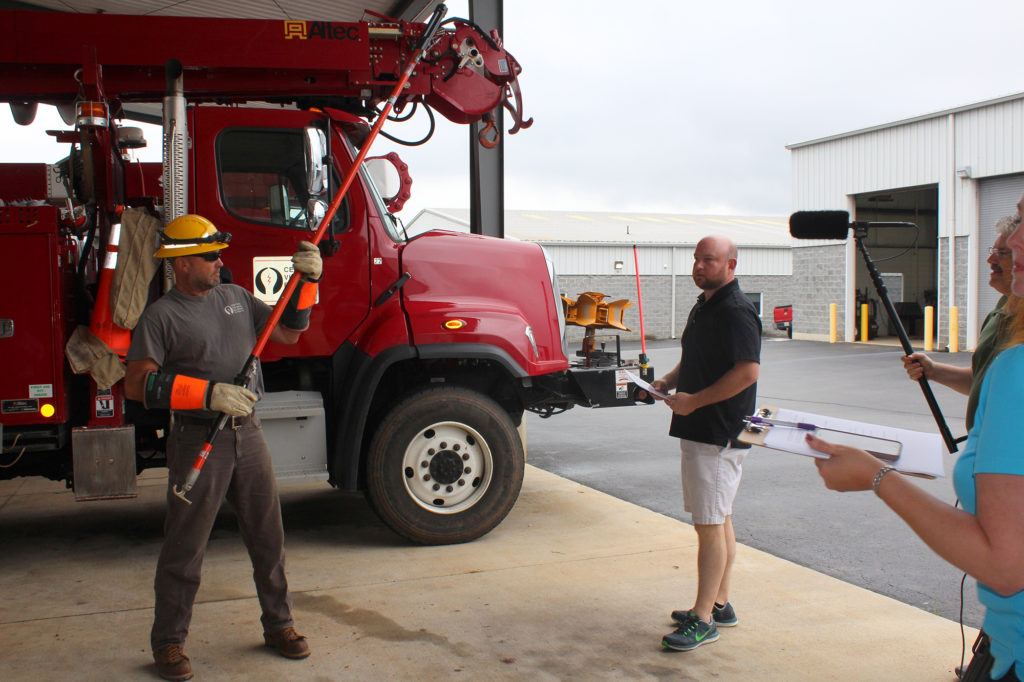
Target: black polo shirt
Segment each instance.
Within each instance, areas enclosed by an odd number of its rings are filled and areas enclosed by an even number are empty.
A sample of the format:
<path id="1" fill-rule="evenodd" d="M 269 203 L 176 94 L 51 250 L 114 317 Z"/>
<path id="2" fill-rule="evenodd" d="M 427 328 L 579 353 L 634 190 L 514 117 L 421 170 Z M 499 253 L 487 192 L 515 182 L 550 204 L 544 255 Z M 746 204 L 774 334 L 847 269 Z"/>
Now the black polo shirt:
<path id="1" fill-rule="evenodd" d="M 715 293 L 709 301 L 702 292 L 691 312 L 681 339 L 682 359 L 678 376 L 677 391 L 695 393 L 713 384 L 739 361 L 759 362 L 762 327 L 756 309 L 740 289 L 738 281 L 734 279 Z M 670 436 L 721 446 L 750 447 L 734 440 L 743 426 L 742 417 L 753 414 L 755 407 L 756 383 L 727 400 L 703 407 L 686 416 L 673 414 L 670 430 Z"/>

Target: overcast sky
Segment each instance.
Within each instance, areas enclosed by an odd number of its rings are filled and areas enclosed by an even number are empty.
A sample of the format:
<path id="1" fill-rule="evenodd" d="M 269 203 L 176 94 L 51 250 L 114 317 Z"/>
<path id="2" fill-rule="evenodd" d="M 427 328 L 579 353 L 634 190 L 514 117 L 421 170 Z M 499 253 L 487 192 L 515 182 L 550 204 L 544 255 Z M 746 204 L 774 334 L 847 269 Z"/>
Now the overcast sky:
<path id="1" fill-rule="evenodd" d="M 536 118 L 533 127 L 505 140 L 505 201 L 509 209 L 787 215 L 790 211 L 789 144 L 894 121 L 1024 91 L 1024 1 L 895 0 L 842 3 L 803 0 L 695 2 L 675 0 L 511 2 L 505 2 L 505 45 L 521 64 L 525 115 Z M 400 215 L 408 222 L 423 207 L 469 207 L 467 128 L 439 120 L 439 130 L 428 144 L 418 148 L 396 147 L 381 138 L 373 153 L 395 150 L 410 164 L 414 196 Z M 2 161 L 40 160 L 42 129 L 62 126 L 53 114 L 29 130 L 15 127 L 5 106 L 0 114 Z M 390 125 L 384 130 L 414 140 L 426 129 L 425 118 Z M 449 16 L 469 16 L 464 1 L 449 2 Z M 65 154 L 55 144 L 42 160 L 53 162 Z M 150 154 L 158 155 L 159 139 L 150 134 Z"/>

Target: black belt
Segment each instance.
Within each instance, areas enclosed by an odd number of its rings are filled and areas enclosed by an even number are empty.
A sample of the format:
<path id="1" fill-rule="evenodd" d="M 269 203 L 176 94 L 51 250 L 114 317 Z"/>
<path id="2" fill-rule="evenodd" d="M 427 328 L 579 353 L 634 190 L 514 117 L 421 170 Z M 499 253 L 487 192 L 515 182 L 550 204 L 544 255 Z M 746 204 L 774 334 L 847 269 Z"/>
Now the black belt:
<path id="1" fill-rule="evenodd" d="M 172 421 L 177 425 L 194 427 L 195 426 L 200 426 L 208 429 L 213 426 L 218 417 L 203 417 L 186 413 L 176 412 L 172 412 Z M 249 426 L 259 426 L 260 422 L 253 413 L 249 415 L 238 417 L 229 417 L 224 428 L 236 429 Z"/>

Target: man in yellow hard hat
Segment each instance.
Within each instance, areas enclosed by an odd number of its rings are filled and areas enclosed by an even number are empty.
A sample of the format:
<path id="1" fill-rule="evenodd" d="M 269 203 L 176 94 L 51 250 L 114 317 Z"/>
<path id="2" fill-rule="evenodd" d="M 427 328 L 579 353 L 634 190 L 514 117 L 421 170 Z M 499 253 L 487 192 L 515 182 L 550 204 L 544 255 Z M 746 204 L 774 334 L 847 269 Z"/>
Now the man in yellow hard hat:
<path id="1" fill-rule="evenodd" d="M 167 441 L 168 484 L 164 542 L 158 561 L 154 585 L 156 598 L 151 643 L 158 673 L 168 680 L 190 680 L 193 668 L 184 650 L 208 536 L 223 501 L 228 500 L 238 516 L 240 530 L 252 561 L 254 579 L 261 608 L 265 644 L 289 659 L 309 656 L 307 640 L 295 631 L 285 571 L 284 538 L 280 507 L 270 454 L 253 408 L 264 388 L 259 364 L 244 385 L 236 385 L 236 376 L 244 365 L 273 310 L 240 286 L 220 283 L 221 254 L 232 238 L 199 215 L 185 215 L 170 222 L 163 231 L 156 257 L 169 259 L 176 279 L 172 290 L 145 309 L 134 332 L 128 353 L 125 395 L 149 408 L 171 409 L 172 419 Z M 295 343 L 308 325 L 322 266 L 318 248 L 302 241 L 292 263 L 303 279 L 269 338 L 285 345 Z M 216 440 L 187 503 L 173 495 L 173 486 L 182 484 L 220 412 L 233 418 Z"/>

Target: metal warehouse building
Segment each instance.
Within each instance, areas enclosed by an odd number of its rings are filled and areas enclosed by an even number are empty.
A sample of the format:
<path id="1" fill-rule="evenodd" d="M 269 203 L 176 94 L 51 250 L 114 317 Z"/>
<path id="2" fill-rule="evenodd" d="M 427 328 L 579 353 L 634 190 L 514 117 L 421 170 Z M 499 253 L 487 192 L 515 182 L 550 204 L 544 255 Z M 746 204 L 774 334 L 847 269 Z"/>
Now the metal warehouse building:
<path id="1" fill-rule="evenodd" d="M 793 249 L 786 216 L 732 216 L 506 210 L 505 215 L 505 236 L 511 238 L 538 243 L 548 251 L 556 267 L 562 294 L 574 300 L 582 292 L 599 292 L 607 295 L 607 300 L 627 299 L 637 302 L 635 244 L 644 308 L 644 332 L 647 338 L 675 338 L 682 332 L 688 313 L 700 292 L 691 279 L 694 247 L 700 239 L 712 233 L 730 237 L 739 247 L 737 273 L 741 286 L 760 311 L 766 334 L 773 330 L 773 307 L 792 304 Z M 469 210 L 429 209 L 420 212 L 407 226 L 410 236 L 432 229 L 469 230 Z M 620 336 L 623 340 L 640 339 L 638 305 L 627 308 L 622 321 L 633 330 Z M 582 338 L 582 327 L 569 327 L 570 338 Z"/>
<path id="2" fill-rule="evenodd" d="M 988 286 L 988 250 L 995 238 L 994 224 L 1000 217 L 1014 214 L 1016 203 L 1024 193 L 1024 92 L 1009 96 L 815 140 L 790 145 L 793 210 L 845 210 L 857 221 L 914 223 L 916 228 L 871 228 L 864 242 L 911 337 L 920 339 L 924 332 L 923 309 L 934 306 L 936 346 L 949 346 L 951 308 L 958 310 L 957 348 L 973 350 L 983 318 L 994 307 L 999 295 Z M 791 240 L 786 216 L 728 216 L 550 211 L 505 211 L 505 236 L 541 244 L 552 255 L 564 295 L 571 299 L 588 290 L 607 294 L 608 300 L 637 299 L 633 247 L 637 247 L 647 338 L 678 337 L 698 292 L 690 277 L 694 244 L 703 236 L 715 233 L 731 237 L 740 249 L 737 272 L 741 285 L 759 309 L 766 333 L 772 333 L 774 306 L 793 305 L 793 337 L 821 340 L 829 339 L 830 304 L 836 304 L 840 340 L 857 340 L 861 304 L 865 302 L 879 337 L 895 335 L 854 242 Z M 439 227 L 469 232 L 469 210 L 428 208 L 409 222 L 410 235 Z M 639 319 L 635 305 L 627 310 L 623 322 L 634 330 L 623 339 L 639 339 Z"/>
<path id="3" fill-rule="evenodd" d="M 885 277 L 891 300 L 901 309 L 910 335 L 921 336 L 920 307 L 935 305 L 938 347 L 949 345 L 950 306 L 958 308 L 958 348 L 974 348 L 982 320 L 999 297 L 988 285 L 988 249 L 994 240 L 994 223 L 1002 216 L 1015 214 L 1015 204 L 1024 193 L 1024 93 L 787 146 L 791 153 L 792 210 L 847 210 L 854 220 L 915 222 L 919 229 L 879 228 L 870 230 L 865 242 L 873 261 Z M 889 331 L 868 273 L 851 239 L 846 242 L 793 242 L 793 290 L 807 293 L 794 301 L 795 337 L 828 338 L 828 303 L 838 303 L 840 337 L 853 341 L 856 321 L 855 302 L 867 298 L 873 312 L 876 308 L 880 336 Z"/>

